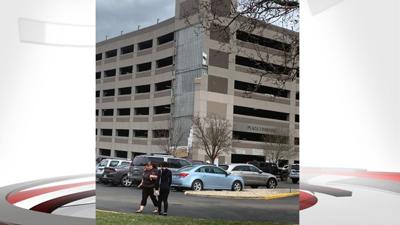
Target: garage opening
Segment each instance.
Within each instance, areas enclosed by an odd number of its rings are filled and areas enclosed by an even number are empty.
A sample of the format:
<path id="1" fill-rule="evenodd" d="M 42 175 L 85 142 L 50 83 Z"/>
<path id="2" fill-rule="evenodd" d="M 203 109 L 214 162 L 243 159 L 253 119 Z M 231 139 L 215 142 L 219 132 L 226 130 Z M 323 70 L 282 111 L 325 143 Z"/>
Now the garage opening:
<path id="1" fill-rule="evenodd" d="M 150 87 L 151 89 L 150 85 L 139 85 L 141 86 L 136 86 L 136 93 L 146 93 L 150 92 Z"/>
<path id="2" fill-rule="evenodd" d="M 134 115 L 149 115 L 149 107 L 137 107 L 139 108 L 135 108 L 134 111 Z"/>
<path id="3" fill-rule="evenodd" d="M 253 155 L 234 154 L 233 154 L 231 156 L 231 163 L 245 163 L 256 160 L 257 161 L 265 162 L 265 156 Z"/>
<path id="4" fill-rule="evenodd" d="M 291 45 L 286 43 L 260 36 L 252 34 L 242 31 L 237 31 L 236 34 L 236 38 L 239 40 L 252 43 L 271 48 L 283 51 L 289 51 L 291 47 Z"/>
<path id="5" fill-rule="evenodd" d="M 153 40 L 151 39 L 152 40 L 145 41 L 138 44 L 138 50 L 142 50 L 150 48 L 152 48 L 153 44 Z"/>
<path id="6" fill-rule="evenodd" d="M 129 137 L 129 130 L 127 129 L 117 129 L 116 132 L 116 136 L 121 137 Z"/>
<path id="7" fill-rule="evenodd" d="M 108 97 L 115 96 L 115 89 L 106 89 L 108 90 L 103 90 L 103 97 Z"/>
<path id="8" fill-rule="evenodd" d="M 289 74 L 289 73 L 291 69 L 290 68 L 275 64 L 271 63 L 264 62 L 262 61 L 236 55 L 235 59 L 235 63 L 238 65 L 249 67 L 251 67 L 255 69 L 258 69 L 268 71 L 277 74 Z"/>
<path id="9" fill-rule="evenodd" d="M 102 60 L 102 53 L 98 53 L 97 55 L 96 53 L 96 61 L 98 61 Z"/>
<path id="10" fill-rule="evenodd" d="M 134 137 L 143 138 L 147 138 L 148 136 L 148 130 L 133 130 Z"/>
<path id="11" fill-rule="evenodd" d="M 122 67 L 119 69 L 120 75 L 131 74 L 133 71 L 133 66 L 125 66 L 127 67 Z"/>
<path id="12" fill-rule="evenodd" d="M 114 110 L 112 109 L 103 109 L 102 112 L 102 116 L 113 116 L 114 112 Z"/>
<path id="13" fill-rule="evenodd" d="M 117 49 L 112 50 L 108 51 L 105 53 L 105 57 L 108 58 L 114 57 L 117 56 Z"/>
<path id="14" fill-rule="evenodd" d="M 112 136 L 113 132 L 113 130 L 111 129 L 101 129 L 101 135 L 104 136 Z"/>
<path id="15" fill-rule="evenodd" d="M 163 114 L 170 113 L 170 105 L 162 105 L 160 106 L 155 106 L 154 109 L 154 114 Z"/>
<path id="16" fill-rule="evenodd" d="M 157 68 L 160 68 L 172 65 L 173 63 L 173 57 L 171 56 L 172 57 L 168 57 L 161 59 L 157 60 L 156 62 Z"/>
<path id="17" fill-rule="evenodd" d="M 109 149 L 99 149 L 99 155 L 104 156 L 111 156 L 111 150 Z"/>
<path id="18" fill-rule="evenodd" d="M 174 40 L 174 32 L 171 32 L 171 33 L 161 36 L 157 38 L 158 45 L 162 45 L 162 44 L 170 42 Z"/>
<path id="19" fill-rule="evenodd" d="M 120 116 L 129 116 L 130 114 L 130 108 L 118 108 L 117 111 L 117 115 Z"/>
<path id="20" fill-rule="evenodd" d="M 152 64 L 151 62 L 147 62 L 147 63 L 138 64 L 137 67 L 137 72 L 141 72 L 151 70 Z"/>
<path id="21" fill-rule="evenodd" d="M 134 50 L 134 45 L 130 45 L 128 46 L 122 47 L 121 50 L 121 55 L 128 54 L 128 53 L 132 53 Z"/>
<path id="22" fill-rule="evenodd" d="M 288 121 L 289 119 L 289 113 L 278 112 L 274 111 L 260 109 L 244 107 L 242 106 L 234 106 L 234 114 L 244 115 L 249 116 L 264 118 L 279 120 Z"/>
<path id="23" fill-rule="evenodd" d="M 171 89 L 171 80 L 167 81 L 166 81 L 158 83 L 155 84 L 155 91 L 159 91 Z"/>
<path id="24" fill-rule="evenodd" d="M 153 130 L 153 138 L 165 138 L 169 137 L 169 130 L 164 129 L 160 129 L 158 130 Z"/>
<path id="25" fill-rule="evenodd" d="M 108 70 L 104 72 L 104 76 L 105 78 L 109 77 L 113 77 L 116 76 L 116 69 L 110 69 L 112 70 Z"/>
<path id="26" fill-rule="evenodd" d="M 262 85 L 257 85 L 253 83 L 251 83 L 239 81 L 236 80 L 234 86 L 235 89 L 244 91 L 249 92 L 254 92 L 262 94 L 270 95 L 279 97 L 288 98 L 290 97 L 290 92 L 291 91 L 278 88 L 270 87 Z"/>
<path id="27" fill-rule="evenodd" d="M 264 134 L 255 133 L 247 132 L 237 131 L 233 131 L 233 139 L 235 140 L 239 140 L 252 141 L 263 142 L 265 138 L 264 135 Z"/>
<path id="28" fill-rule="evenodd" d="M 119 88 L 118 90 L 118 94 L 121 95 L 130 95 L 132 92 L 132 87 L 126 87 L 122 88 Z"/>
<path id="29" fill-rule="evenodd" d="M 115 157 L 119 158 L 123 158 L 127 159 L 128 157 L 128 153 L 125 151 L 115 150 Z"/>

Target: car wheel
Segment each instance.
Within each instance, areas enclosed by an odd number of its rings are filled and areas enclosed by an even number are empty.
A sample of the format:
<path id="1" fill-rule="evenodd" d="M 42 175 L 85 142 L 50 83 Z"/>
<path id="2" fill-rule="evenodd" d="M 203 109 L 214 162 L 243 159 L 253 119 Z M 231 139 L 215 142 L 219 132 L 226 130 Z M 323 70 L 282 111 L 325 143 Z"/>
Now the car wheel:
<path id="1" fill-rule="evenodd" d="M 297 184 L 299 180 L 300 179 L 292 179 L 292 183 L 295 184 Z"/>
<path id="2" fill-rule="evenodd" d="M 257 188 L 258 188 L 258 186 L 252 185 L 253 186 L 249 186 L 254 189 Z"/>
<path id="3" fill-rule="evenodd" d="M 272 178 L 268 180 L 267 183 L 266 187 L 269 189 L 275 189 L 277 186 L 277 181 L 274 179 Z"/>
<path id="4" fill-rule="evenodd" d="M 133 183 L 131 179 L 126 175 L 124 175 L 121 180 L 121 185 L 125 187 L 130 187 L 132 184 Z"/>
<path id="5" fill-rule="evenodd" d="M 195 180 L 192 184 L 192 190 L 197 191 L 201 191 L 203 188 L 203 183 L 199 180 Z"/>
<path id="6" fill-rule="evenodd" d="M 241 191 L 242 189 L 242 185 L 240 181 L 235 181 L 232 185 L 232 190 L 235 191 Z"/>

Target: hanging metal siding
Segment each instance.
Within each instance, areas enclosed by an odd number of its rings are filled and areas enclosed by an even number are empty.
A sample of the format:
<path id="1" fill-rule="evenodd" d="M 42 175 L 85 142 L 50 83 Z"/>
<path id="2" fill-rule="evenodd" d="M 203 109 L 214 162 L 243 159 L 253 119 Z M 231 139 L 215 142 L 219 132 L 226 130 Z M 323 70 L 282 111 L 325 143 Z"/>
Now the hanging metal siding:
<path id="1" fill-rule="evenodd" d="M 192 123 L 194 107 L 194 79 L 200 77 L 202 73 L 202 60 L 203 44 L 202 35 L 200 31 L 200 25 L 195 25 L 179 31 L 176 34 L 177 39 L 176 58 L 175 84 L 173 92 L 174 94 L 173 117 L 174 121 L 174 127 L 180 127 L 183 129 L 185 136 L 182 141 L 181 145 L 187 145 L 187 141 Z"/>

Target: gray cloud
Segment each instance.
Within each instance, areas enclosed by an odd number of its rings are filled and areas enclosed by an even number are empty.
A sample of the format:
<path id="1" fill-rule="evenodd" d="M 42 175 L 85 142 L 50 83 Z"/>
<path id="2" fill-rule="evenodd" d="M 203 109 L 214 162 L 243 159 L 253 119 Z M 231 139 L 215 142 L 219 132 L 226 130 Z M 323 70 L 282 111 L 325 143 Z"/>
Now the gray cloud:
<path id="1" fill-rule="evenodd" d="M 174 16 L 175 10 L 175 0 L 96 0 L 96 38 L 97 42 L 105 39 L 106 35 L 109 37 L 114 37 L 120 35 L 121 30 L 125 33 L 136 30 L 138 25 L 144 27 L 155 24 L 158 17 L 161 21 Z"/>

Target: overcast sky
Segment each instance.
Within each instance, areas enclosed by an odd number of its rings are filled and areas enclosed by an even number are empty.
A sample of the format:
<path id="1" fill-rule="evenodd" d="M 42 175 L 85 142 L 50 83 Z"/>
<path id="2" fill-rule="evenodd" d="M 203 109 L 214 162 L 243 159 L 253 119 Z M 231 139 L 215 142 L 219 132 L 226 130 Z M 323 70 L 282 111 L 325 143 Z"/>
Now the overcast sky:
<path id="1" fill-rule="evenodd" d="M 161 21 L 174 16 L 175 12 L 175 0 L 96 0 L 96 38 L 97 42 L 105 40 L 106 35 L 109 37 L 114 37 L 120 35 L 121 31 L 125 33 L 136 30 L 139 24 L 142 28 L 156 23 L 158 17 Z"/>

